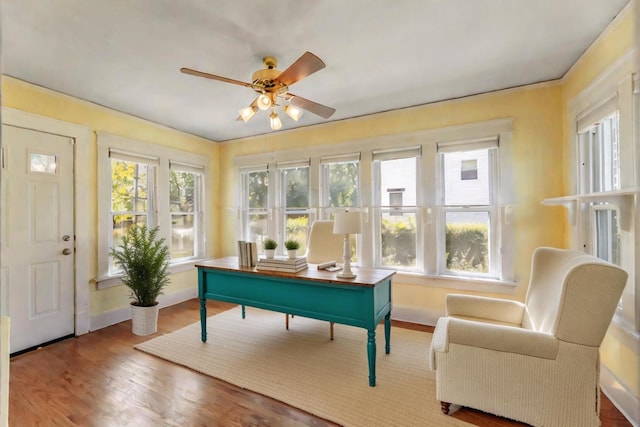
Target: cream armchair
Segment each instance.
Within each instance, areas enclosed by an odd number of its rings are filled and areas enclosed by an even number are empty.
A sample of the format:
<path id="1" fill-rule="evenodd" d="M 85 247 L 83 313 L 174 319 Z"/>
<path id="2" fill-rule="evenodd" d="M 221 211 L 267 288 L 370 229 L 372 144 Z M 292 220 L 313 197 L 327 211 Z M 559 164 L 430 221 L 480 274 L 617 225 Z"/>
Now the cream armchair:
<path id="1" fill-rule="evenodd" d="M 439 319 L 434 332 L 430 353 L 431 368 L 436 370 L 436 394 L 446 415 L 451 404 L 470 407 L 537 426 L 582 427 L 599 426 L 599 347 L 607 330 L 627 280 L 627 273 L 618 267 L 581 252 L 551 248 L 539 248 L 534 252 L 529 287 L 524 304 L 514 301 L 466 295 L 448 295 L 446 301 L 447 316 Z"/>

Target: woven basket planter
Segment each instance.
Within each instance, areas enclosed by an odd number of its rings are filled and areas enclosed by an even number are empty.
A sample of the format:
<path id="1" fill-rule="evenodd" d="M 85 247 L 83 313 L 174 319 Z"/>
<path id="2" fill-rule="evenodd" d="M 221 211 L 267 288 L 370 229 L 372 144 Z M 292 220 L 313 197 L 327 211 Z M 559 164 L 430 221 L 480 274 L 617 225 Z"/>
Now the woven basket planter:
<path id="1" fill-rule="evenodd" d="M 157 302 L 155 306 L 147 307 L 142 307 L 131 304 L 132 322 L 132 331 L 134 335 L 145 336 L 157 333 L 157 324 L 159 307 Z"/>

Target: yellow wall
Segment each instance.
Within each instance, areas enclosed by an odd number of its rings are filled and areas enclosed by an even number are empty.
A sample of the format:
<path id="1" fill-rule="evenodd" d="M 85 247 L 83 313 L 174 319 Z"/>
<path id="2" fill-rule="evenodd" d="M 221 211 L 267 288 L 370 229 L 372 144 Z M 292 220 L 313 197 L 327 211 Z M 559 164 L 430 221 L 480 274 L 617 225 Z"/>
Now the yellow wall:
<path id="1" fill-rule="evenodd" d="M 92 173 L 88 186 L 92 189 L 89 204 L 91 210 L 87 213 L 91 232 L 90 243 L 89 272 L 94 278 L 98 273 L 97 247 L 98 235 L 97 212 L 97 159 L 96 132 L 101 131 L 206 156 L 210 159 L 209 166 L 211 173 L 210 179 L 205 185 L 210 189 L 207 209 L 213 224 L 218 223 L 218 181 L 217 177 L 218 155 L 218 145 L 205 139 L 183 133 L 121 113 L 48 90 L 2 75 L 2 106 L 84 126 L 94 131 L 89 149 L 89 162 L 87 166 Z M 95 283 L 90 283 L 90 316 L 93 317 L 128 306 L 129 301 L 128 292 L 123 285 L 103 290 L 97 290 Z M 171 275 L 171 283 L 164 293 L 168 294 L 197 285 L 197 276 L 195 270 Z M 207 238 L 212 242 L 215 227 Z M 212 248 L 214 256 L 218 248 Z"/>
<path id="2" fill-rule="evenodd" d="M 513 177 L 503 177 L 508 180 L 513 179 L 516 190 L 514 212 L 515 230 L 516 272 L 520 282 L 514 298 L 524 300 L 529 273 L 531 254 L 536 247 L 544 245 L 564 246 L 565 215 L 561 209 L 542 207 L 541 199 L 563 195 L 563 159 L 559 152 L 562 142 L 562 114 L 561 87 L 556 84 L 546 84 L 461 99 L 368 116 L 360 118 L 238 140 L 222 144 L 220 150 L 220 180 L 226 184 L 220 189 L 221 205 L 226 208 L 237 208 L 238 174 L 232 162 L 236 156 L 280 150 L 342 143 L 391 134 L 420 131 L 502 118 L 513 118 L 512 156 Z M 444 297 L 452 290 L 435 287 L 404 284 L 394 281 L 394 304 L 419 309 L 444 310 Z M 223 209 L 220 233 L 222 242 L 226 242 L 221 248 L 221 255 L 234 255 L 234 234 L 236 217 L 231 209 Z M 425 282 L 437 286 L 437 282 L 425 278 Z"/>
<path id="3" fill-rule="evenodd" d="M 638 13 L 635 6 L 626 9 L 587 51 L 574 66 L 570 73 L 563 79 L 563 109 L 566 124 L 569 119 L 569 109 L 571 101 L 582 91 L 595 81 L 598 77 L 627 53 L 633 47 L 636 34 L 640 30 L 636 21 Z M 640 374 L 638 368 L 640 364 L 639 344 L 631 339 L 624 339 L 624 333 L 616 329 L 615 325 L 610 329 L 601 346 L 601 358 L 603 363 L 636 397 L 640 399 Z M 565 146 L 567 151 L 571 142 L 571 129 L 564 129 L 567 133 Z M 570 229 L 565 238 L 570 239 Z"/>

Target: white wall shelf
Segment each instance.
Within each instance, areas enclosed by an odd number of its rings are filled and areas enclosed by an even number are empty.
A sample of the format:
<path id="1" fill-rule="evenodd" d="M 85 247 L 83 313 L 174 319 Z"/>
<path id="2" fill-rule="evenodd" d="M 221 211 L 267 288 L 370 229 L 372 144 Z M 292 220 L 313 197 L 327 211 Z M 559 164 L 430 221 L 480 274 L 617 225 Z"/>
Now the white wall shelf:
<path id="1" fill-rule="evenodd" d="M 562 206 L 566 207 L 569 220 L 573 226 L 576 222 L 576 216 L 581 204 L 585 203 L 604 202 L 614 205 L 619 209 L 619 225 L 622 230 L 626 231 L 630 231 L 633 220 L 633 209 L 636 195 L 640 192 L 640 187 L 635 187 L 621 190 L 566 196 L 544 199 L 541 203 L 546 206 Z"/>

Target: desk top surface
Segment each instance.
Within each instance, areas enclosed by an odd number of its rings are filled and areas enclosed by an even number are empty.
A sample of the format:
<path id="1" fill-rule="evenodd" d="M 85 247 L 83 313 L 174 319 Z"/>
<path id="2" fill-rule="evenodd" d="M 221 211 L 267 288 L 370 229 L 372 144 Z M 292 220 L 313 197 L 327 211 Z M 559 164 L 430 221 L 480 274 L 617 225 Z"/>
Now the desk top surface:
<path id="1" fill-rule="evenodd" d="M 352 267 L 352 271 L 358 276 L 352 279 L 341 278 L 337 277 L 337 272 L 330 272 L 326 270 L 318 270 L 316 264 L 309 264 L 308 268 L 297 273 L 291 273 L 287 272 L 258 270 L 254 267 L 239 267 L 237 257 L 225 257 L 223 258 L 213 259 L 197 262 L 194 267 L 202 268 L 238 272 L 242 272 L 259 275 L 293 278 L 312 281 L 335 283 L 344 285 L 365 286 L 373 287 L 375 285 L 388 279 L 395 274 L 395 270 L 389 270 Z"/>

